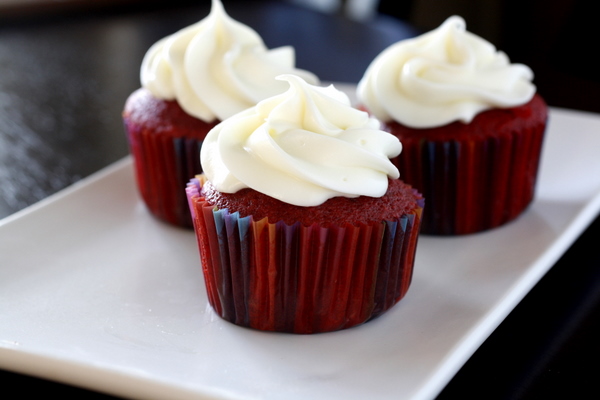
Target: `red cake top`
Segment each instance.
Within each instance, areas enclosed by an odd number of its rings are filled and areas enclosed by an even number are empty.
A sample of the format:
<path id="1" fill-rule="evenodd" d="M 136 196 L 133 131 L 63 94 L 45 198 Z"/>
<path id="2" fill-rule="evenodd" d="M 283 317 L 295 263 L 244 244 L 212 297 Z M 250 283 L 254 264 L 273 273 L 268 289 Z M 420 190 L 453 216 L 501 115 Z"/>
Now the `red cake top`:
<path id="1" fill-rule="evenodd" d="M 469 124 L 457 121 L 440 127 L 428 128 L 411 128 L 394 121 L 387 121 L 382 128 L 398 136 L 402 142 L 404 134 L 412 136 L 417 135 L 421 138 L 433 141 L 443 141 L 468 139 L 478 135 L 487 137 L 512 131 L 526 131 L 541 124 L 546 122 L 548 115 L 547 105 L 541 96 L 537 94 L 527 103 L 517 107 L 501 109 L 497 108 L 484 111 L 477 114 Z"/>
<path id="2" fill-rule="evenodd" d="M 335 197 L 318 206 L 306 207 L 291 205 L 251 189 L 243 189 L 235 193 L 222 193 L 216 190 L 210 182 L 206 182 L 202 189 L 202 194 L 208 203 L 222 209 L 227 208 L 230 213 L 239 212 L 242 217 L 252 215 L 256 221 L 268 217 L 271 223 L 281 220 L 290 225 L 298 221 L 305 225 L 311 225 L 317 223 L 323 226 L 367 223 L 384 220 L 394 220 L 405 214 L 410 213 L 419 207 L 418 202 L 422 200 L 422 196 L 409 185 L 398 179 L 389 179 L 389 185 L 386 194 L 379 198 L 364 196 L 353 198 Z"/>
<path id="3" fill-rule="evenodd" d="M 186 113 L 180 106 L 177 101 L 171 101 L 159 99 L 155 97 L 146 89 L 140 88 L 131 94 L 127 100 L 123 112 L 123 116 L 126 120 L 157 133 L 167 134 L 173 137 L 184 137 L 199 139 L 203 139 L 211 128 L 219 122 L 207 123 Z"/>

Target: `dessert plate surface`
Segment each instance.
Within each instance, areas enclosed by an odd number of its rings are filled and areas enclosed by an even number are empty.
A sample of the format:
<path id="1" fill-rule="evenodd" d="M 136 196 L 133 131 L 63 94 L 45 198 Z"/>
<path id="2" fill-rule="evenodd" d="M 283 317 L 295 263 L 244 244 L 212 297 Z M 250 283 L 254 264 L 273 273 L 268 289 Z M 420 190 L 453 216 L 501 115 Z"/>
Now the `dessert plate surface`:
<path id="1" fill-rule="evenodd" d="M 126 158 L 37 204 L 0 221 L 0 368 L 54 380 L 119 396 L 152 399 L 353 399 L 378 398 L 429 399 L 435 397 L 464 363 L 591 222 L 600 210 L 600 161 L 596 149 L 600 148 L 600 115 L 552 108 L 535 201 L 520 218 L 504 226 L 487 232 L 460 237 L 420 237 L 413 282 L 406 297 L 382 317 L 350 330 L 314 335 L 275 334 L 241 328 L 219 319 L 208 306 L 193 232 L 168 226 L 150 217 L 136 193 L 131 158 Z M 352 94 L 354 85 L 338 85 Z"/>

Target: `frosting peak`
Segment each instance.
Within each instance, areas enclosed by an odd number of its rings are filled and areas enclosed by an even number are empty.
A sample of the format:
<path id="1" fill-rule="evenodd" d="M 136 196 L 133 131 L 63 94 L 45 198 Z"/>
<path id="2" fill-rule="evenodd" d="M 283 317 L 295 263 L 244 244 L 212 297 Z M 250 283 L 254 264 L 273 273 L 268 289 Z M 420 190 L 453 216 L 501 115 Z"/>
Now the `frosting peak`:
<path id="1" fill-rule="evenodd" d="M 210 123 L 216 119 L 223 120 L 232 115 L 254 105 L 261 100 L 287 90 L 285 83 L 275 80 L 276 76 L 285 73 L 296 74 L 313 83 L 318 83 L 318 78 L 312 73 L 294 68 L 295 60 L 294 48 L 287 46 L 269 50 L 256 32 L 247 26 L 234 20 L 226 13 L 220 0 L 213 0 L 211 10 L 208 16 L 200 21 L 156 42 L 147 52 L 142 62 L 140 76 L 142 85 L 156 97 L 168 100 L 176 100 L 187 113 Z"/>
<path id="2" fill-rule="evenodd" d="M 487 109 L 513 107 L 527 103 L 534 95 L 536 89 L 532 82 L 533 74 L 530 68 L 522 64 L 511 64 L 505 53 L 499 51 L 490 43 L 466 30 L 466 23 L 460 16 L 452 16 L 436 29 L 415 38 L 404 40 L 390 46 L 374 59 L 359 83 L 357 93 L 359 100 L 378 118 L 383 121 L 393 120 L 413 128 L 426 128 L 440 126 L 455 121 L 470 122 L 476 114 Z"/>
<path id="3" fill-rule="evenodd" d="M 380 197 L 387 191 L 388 177 L 398 178 L 398 171 L 388 158 L 398 156 L 402 146 L 396 137 L 379 129 L 380 123 L 366 113 L 352 107 L 348 96 L 331 86 L 321 87 L 311 85 L 296 75 L 282 75 L 278 79 L 289 84 L 289 89 L 282 94 L 263 100 L 256 105 L 222 122 L 210 131 L 203 143 L 201 151 L 201 161 L 205 175 L 220 192 L 233 193 L 244 188 L 251 188 L 287 203 L 302 206 L 316 206 L 335 196 L 355 197 L 362 196 Z"/>

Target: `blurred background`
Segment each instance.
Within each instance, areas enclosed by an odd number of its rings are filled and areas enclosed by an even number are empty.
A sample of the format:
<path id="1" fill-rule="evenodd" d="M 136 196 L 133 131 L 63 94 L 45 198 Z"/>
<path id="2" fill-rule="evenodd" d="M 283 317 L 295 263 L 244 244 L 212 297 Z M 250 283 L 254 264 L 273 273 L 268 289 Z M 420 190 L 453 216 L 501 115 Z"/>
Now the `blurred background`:
<path id="1" fill-rule="evenodd" d="M 337 13 L 351 19 L 373 24 L 383 23 L 391 18 L 407 22 L 423 31 L 435 28 L 453 13 L 465 17 L 468 30 L 483 37 L 508 54 L 512 61 L 524 63 L 530 66 L 536 74 L 535 81 L 539 90 L 551 105 L 561 107 L 600 112 L 600 80 L 595 61 L 595 54 L 600 36 L 593 20 L 595 14 L 592 0 L 279 0 L 293 2 L 326 13 Z M 98 12 L 124 12 L 142 7 L 149 9 L 207 2 L 211 0 L 0 0 L 0 24 L 19 18 L 43 18 L 53 14 L 72 15 L 80 11 L 89 12 L 91 8 Z"/>

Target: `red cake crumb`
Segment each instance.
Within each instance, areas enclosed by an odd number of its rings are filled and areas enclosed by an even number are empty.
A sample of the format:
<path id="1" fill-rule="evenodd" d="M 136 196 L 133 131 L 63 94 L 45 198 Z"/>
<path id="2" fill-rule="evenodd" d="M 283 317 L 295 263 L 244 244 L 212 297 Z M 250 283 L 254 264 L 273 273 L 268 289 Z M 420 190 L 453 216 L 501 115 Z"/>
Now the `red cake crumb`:
<path id="1" fill-rule="evenodd" d="M 547 108 L 546 104 L 540 95 L 536 94 L 528 103 L 516 107 L 503 109 L 499 108 L 492 109 L 481 112 L 468 124 L 458 121 L 440 127 L 428 128 L 411 128 L 394 121 L 387 121 L 382 128 L 398 137 L 401 141 L 410 137 L 435 141 L 451 141 L 476 140 L 478 136 L 483 137 L 498 136 L 513 131 L 526 131 L 545 122 L 547 118 Z"/>
<path id="2" fill-rule="evenodd" d="M 242 217 L 252 215 L 255 221 L 268 217 L 270 222 L 284 221 L 287 225 L 291 225 L 298 221 L 307 226 L 315 223 L 325 226 L 337 225 L 342 226 L 349 223 L 356 225 L 384 220 L 394 220 L 405 214 L 412 212 L 418 207 L 417 202 L 421 197 L 411 186 L 398 179 L 388 179 L 389 186 L 385 195 L 379 198 L 364 196 L 355 198 L 335 197 L 318 206 L 305 207 L 288 204 L 251 189 L 243 189 L 235 193 L 222 193 L 216 190 L 212 184 L 207 181 L 202 188 L 202 194 L 208 203 L 222 209 L 227 208 L 230 213 L 239 212 Z"/>
<path id="3" fill-rule="evenodd" d="M 185 137 L 189 139 L 195 139 L 199 140 L 204 138 L 208 132 L 218 121 L 208 123 L 185 112 L 175 100 L 165 100 L 156 98 L 146 89 L 140 88 L 130 95 L 125 105 L 123 116 L 131 123 L 149 129 L 155 134 L 167 134 L 171 137 Z"/>

